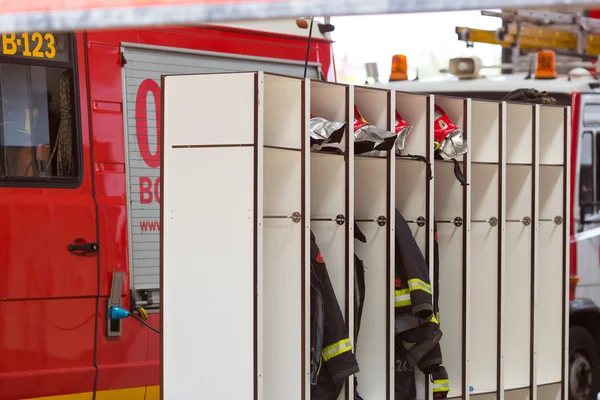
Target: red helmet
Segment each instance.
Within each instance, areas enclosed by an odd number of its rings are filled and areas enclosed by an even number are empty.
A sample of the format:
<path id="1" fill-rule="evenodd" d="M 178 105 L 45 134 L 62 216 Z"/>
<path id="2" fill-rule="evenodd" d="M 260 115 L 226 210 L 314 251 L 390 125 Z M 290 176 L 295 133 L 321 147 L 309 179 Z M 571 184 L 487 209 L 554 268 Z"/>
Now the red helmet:
<path id="1" fill-rule="evenodd" d="M 445 159 L 454 159 L 468 152 L 467 142 L 462 129 L 456 126 L 449 118 L 442 108 L 436 105 L 435 110 L 434 137 L 434 150 L 438 152 L 441 157 Z"/>

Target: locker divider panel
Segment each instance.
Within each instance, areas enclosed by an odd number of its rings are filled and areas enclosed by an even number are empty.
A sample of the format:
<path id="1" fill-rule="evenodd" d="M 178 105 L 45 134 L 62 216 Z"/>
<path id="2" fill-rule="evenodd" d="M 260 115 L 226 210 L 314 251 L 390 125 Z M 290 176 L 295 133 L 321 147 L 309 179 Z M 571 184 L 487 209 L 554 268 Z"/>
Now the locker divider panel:
<path id="1" fill-rule="evenodd" d="M 470 398 L 496 398 L 498 387 L 500 332 L 501 325 L 499 307 L 501 292 L 502 254 L 501 249 L 504 227 L 502 158 L 503 160 L 503 103 L 473 100 L 472 105 L 472 124 L 471 197 L 472 204 L 470 238 L 471 242 L 470 263 L 470 325 L 469 329 L 470 377 L 469 386 L 473 389 L 470 393 Z M 477 396 L 488 392 L 487 396 Z"/>
<path id="2" fill-rule="evenodd" d="M 342 142 L 343 155 L 316 151 L 310 151 L 310 211 L 311 215 L 310 228 L 314 234 L 326 266 L 339 305 L 345 320 L 354 350 L 353 329 L 354 280 L 353 267 L 353 254 L 354 250 L 353 227 L 354 222 L 353 209 L 354 205 L 353 190 L 354 185 L 353 174 L 354 157 L 347 157 L 348 154 L 353 154 L 353 136 L 349 133 L 353 131 L 353 120 L 350 116 L 353 109 L 353 92 L 351 86 L 310 80 L 310 114 L 338 122 L 347 122 Z M 347 384 L 351 381 L 352 375 L 345 383 L 338 400 L 349 400 L 354 386 Z"/>
<path id="3" fill-rule="evenodd" d="M 390 151 L 386 152 L 374 152 L 367 155 L 354 155 L 354 196 L 355 200 L 354 217 L 359 228 L 366 237 L 366 243 L 355 240 L 355 253 L 359 259 L 363 261 L 365 269 L 365 297 L 360 328 L 355 344 L 355 350 L 360 369 L 356 377 L 358 381 L 358 391 L 362 397 L 371 398 L 391 399 L 388 384 L 391 375 L 390 342 L 389 332 L 390 316 L 390 296 L 389 285 L 391 260 L 389 256 L 390 236 L 389 222 L 391 218 L 389 200 L 391 193 L 391 180 L 389 163 Z M 354 102 L 362 115 L 368 122 L 382 129 L 391 130 L 391 92 L 384 90 L 354 86 Z"/>
<path id="4" fill-rule="evenodd" d="M 305 273 L 307 260 L 306 223 L 290 218 L 295 213 L 305 216 L 305 205 L 306 154 L 308 147 L 307 136 L 303 130 L 305 119 L 305 80 L 265 74 L 261 100 L 264 105 L 263 124 L 264 128 L 263 219 L 263 321 L 263 395 L 265 400 L 275 400 L 284 396 L 290 399 L 305 400 L 305 384 L 306 324 L 303 305 L 307 296 L 307 285 Z M 290 343 L 296 344 L 297 351 L 290 352 Z"/>
<path id="5" fill-rule="evenodd" d="M 565 342 L 568 341 L 568 297 L 569 290 L 568 279 L 569 267 L 567 263 L 569 259 L 568 254 L 570 242 L 569 233 L 569 217 L 568 213 L 569 191 L 562 191 L 568 187 L 569 178 L 566 171 L 569 162 L 570 112 L 563 107 L 549 106 L 540 106 L 540 140 L 539 173 L 540 177 L 539 190 L 539 245 L 545 251 L 539 251 L 537 307 L 536 311 L 537 371 L 538 399 L 567 399 L 568 388 L 564 384 L 568 362 L 568 349 Z"/>
<path id="6" fill-rule="evenodd" d="M 470 186 L 463 187 L 454 175 L 454 165 L 451 161 L 435 160 L 435 182 L 434 215 L 438 231 L 440 259 L 440 291 L 439 298 L 440 316 L 439 320 L 443 336 L 440 343 L 445 367 L 449 375 L 450 389 L 448 398 L 469 399 L 468 354 L 469 333 L 468 328 L 469 269 L 470 191 Z M 441 107 L 456 126 L 462 128 L 469 144 L 470 140 L 470 113 L 471 103 L 470 99 L 435 96 L 435 104 Z M 467 182 L 471 182 L 470 152 L 457 158 Z"/>
<path id="7" fill-rule="evenodd" d="M 259 388 L 258 378 L 260 338 L 259 323 L 260 305 L 256 300 L 262 289 L 258 279 L 261 267 L 260 256 L 262 210 L 256 206 L 262 202 L 262 193 L 254 191 L 261 186 L 262 163 L 261 134 L 257 128 L 256 108 L 257 74 L 244 73 L 228 76 L 163 76 L 162 161 L 161 301 L 161 396 L 172 400 L 183 399 L 193 392 L 203 397 L 227 399 L 256 399 Z M 229 134 L 220 137 L 223 143 L 215 142 L 217 137 L 203 134 L 214 130 L 199 131 L 188 127 L 197 125 L 198 118 L 212 122 L 230 118 L 235 113 L 236 117 Z M 231 368 L 232 358 L 241 370 L 253 372 L 242 375 L 236 385 L 223 386 L 223 378 Z M 206 108 L 199 93 L 205 93 L 207 86 L 220 93 L 241 90 L 240 96 L 232 98 L 217 94 Z M 189 335 L 202 331 L 204 338 L 193 347 L 189 346 Z M 189 174 L 199 170 L 214 170 L 219 174 Z M 219 326 L 219 330 L 205 330 L 205 326 Z M 204 385 L 197 387 L 198 376 L 202 378 Z M 185 113 L 191 107 L 195 107 L 195 112 Z M 190 293 L 194 293 L 194 301 L 190 301 Z M 204 318 L 189 318 L 199 314 Z M 190 235 L 192 231 L 201 235 Z"/>
<path id="8" fill-rule="evenodd" d="M 395 207 L 403 216 L 410 226 L 416 241 L 430 269 L 429 274 L 431 283 L 433 281 L 433 210 L 433 193 L 434 187 L 433 180 L 427 180 L 427 164 L 419 160 L 396 157 L 395 164 Z M 399 114 L 405 121 L 413 126 L 401 154 L 409 154 L 422 156 L 427 158 L 428 162 L 433 163 L 433 114 L 434 96 L 400 92 L 395 92 L 396 108 Z M 418 368 L 414 368 L 415 379 L 417 391 L 417 399 L 422 400 L 432 398 L 432 386 L 427 378 Z M 395 239 L 393 235 L 392 242 L 395 247 Z M 392 263 L 392 273 L 396 264 Z"/>
<path id="9" fill-rule="evenodd" d="M 518 399 L 523 390 L 512 390 L 527 388 L 527 398 L 535 399 L 534 370 L 535 366 L 534 353 L 534 304 L 531 299 L 535 296 L 535 245 L 537 241 L 537 188 L 537 169 L 534 164 L 537 158 L 537 142 L 538 138 L 536 122 L 538 117 L 535 106 L 517 103 L 506 103 L 507 117 L 506 144 L 506 252 L 504 285 L 505 291 L 505 308 L 503 314 L 503 336 L 504 342 L 511 345 L 504 346 L 504 387 L 506 400 Z"/>

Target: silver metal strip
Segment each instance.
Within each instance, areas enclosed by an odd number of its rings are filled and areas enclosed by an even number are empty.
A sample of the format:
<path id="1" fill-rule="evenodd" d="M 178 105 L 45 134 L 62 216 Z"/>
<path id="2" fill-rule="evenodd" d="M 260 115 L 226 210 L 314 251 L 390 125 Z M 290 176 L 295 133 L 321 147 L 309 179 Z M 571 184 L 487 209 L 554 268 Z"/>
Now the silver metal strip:
<path id="1" fill-rule="evenodd" d="M 120 46 L 125 47 L 129 50 L 134 49 L 158 51 L 179 54 L 184 54 L 233 59 L 240 60 L 265 62 L 266 63 L 277 63 L 287 65 L 294 65 L 303 66 L 305 62 L 285 59 L 254 56 L 250 56 L 238 54 L 218 52 L 207 51 L 190 49 L 178 47 L 173 47 L 126 42 L 122 42 Z M 309 62 L 307 66 L 312 67 L 321 68 L 323 64 L 316 62 Z"/>
<path id="2" fill-rule="evenodd" d="M 358 0 L 294 0 L 229 2 L 217 4 L 200 1 L 193 5 L 178 5 L 134 7 L 130 6 L 116 7 L 97 1 L 97 7 L 82 9 L 81 1 L 69 1 L 61 8 L 37 10 L 27 6 L 27 1 L 20 3 L 24 5 L 20 11 L 10 11 L 0 14 L 0 32 L 47 30 L 54 31 L 160 25 L 189 25 L 201 22 L 228 21 L 285 17 L 296 17 L 312 15 L 360 15 L 468 10 L 483 9 L 512 8 L 589 5 L 597 4 L 596 0 L 578 0 L 573 2 L 566 0 L 453 0 L 428 1 L 412 0 L 374 0 L 370 1 Z"/>

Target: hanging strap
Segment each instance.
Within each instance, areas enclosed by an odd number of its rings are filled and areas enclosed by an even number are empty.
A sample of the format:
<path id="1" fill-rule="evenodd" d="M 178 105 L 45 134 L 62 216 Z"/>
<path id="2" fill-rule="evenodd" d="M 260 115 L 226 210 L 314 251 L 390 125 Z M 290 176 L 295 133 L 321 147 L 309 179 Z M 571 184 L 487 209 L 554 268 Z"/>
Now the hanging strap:
<path id="1" fill-rule="evenodd" d="M 468 186 L 468 184 L 460 168 L 460 164 L 459 163 L 456 159 L 452 159 L 454 164 L 454 174 L 457 179 L 461 184 L 463 186 Z"/>

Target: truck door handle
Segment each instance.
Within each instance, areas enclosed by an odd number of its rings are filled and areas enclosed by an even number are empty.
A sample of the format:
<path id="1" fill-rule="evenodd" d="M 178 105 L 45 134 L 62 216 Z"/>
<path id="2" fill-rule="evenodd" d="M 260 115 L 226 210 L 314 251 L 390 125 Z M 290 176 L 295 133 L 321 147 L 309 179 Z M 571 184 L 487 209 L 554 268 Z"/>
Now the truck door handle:
<path id="1" fill-rule="evenodd" d="M 68 244 L 68 250 L 71 252 L 80 252 L 84 253 L 91 252 L 97 252 L 98 250 L 98 244 L 96 243 L 76 243 L 72 244 Z"/>

